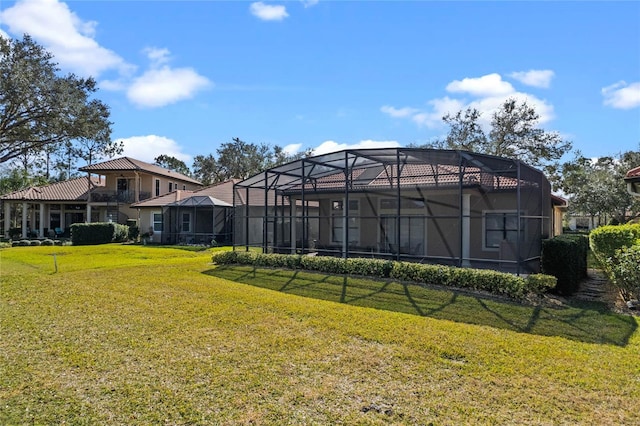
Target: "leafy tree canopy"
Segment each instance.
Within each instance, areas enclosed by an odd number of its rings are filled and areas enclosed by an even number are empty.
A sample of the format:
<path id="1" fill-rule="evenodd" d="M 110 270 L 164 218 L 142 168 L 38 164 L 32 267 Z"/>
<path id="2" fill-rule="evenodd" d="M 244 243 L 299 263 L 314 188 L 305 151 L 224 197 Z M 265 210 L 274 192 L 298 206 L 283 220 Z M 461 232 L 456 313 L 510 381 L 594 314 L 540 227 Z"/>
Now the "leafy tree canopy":
<path id="1" fill-rule="evenodd" d="M 611 221 L 622 223 L 640 215 L 640 200 L 627 192 L 624 177 L 627 171 L 640 165 L 640 150 L 638 151 L 630 151 L 613 156 L 601 157 L 597 159 L 586 158 L 579 151 L 573 160 L 566 162 L 560 166 L 559 174 L 563 177 L 555 183 L 569 198 L 569 210 L 575 214 L 583 214 L 591 217 L 601 225 Z"/>
<path id="2" fill-rule="evenodd" d="M 217 150 L 217 157 L 211 154 L 205 156 L 200 154 L 194 158 L 193 169 L 193 176 L 205 184 L 210 184 L 224 181 L 230 179 L 244 179 L 272 167 L 282 164 L 310 155 L 312 151 L 307 151 L 291 155 L 278 146 L 271 147 L 265 144 L 257 144 L 245 142 L 238 138 L 233 138 L 231 142 L 223 143 Z"/>
<path id="3" fill-rule="evenodd" d="M 154 163 L 159 166 L 172 170 L 187 176 L 191 177 L 191 172 L 187 165 L 183 161 L 171 156 L 162 154 L 154 158 Z"/>
<path id="4" fill-rule="evenodd" d="M 556 132 L 545 131 L 539 127 L 539 115 L 534 108 L 525 102 L 519 103 L 514 99 L 508 99 L 502 105 L 492 116 L 491 127 L 488 134 L 483 129 L 480 123 L 481 114 L 476 108 L 468 108 L 453 115 L 447 114 L 442 120 L 451 128 L 444 140 L 437 141 L 428 146 L 447 149 L 458 149 L 522 160 L 526 163 L 535 166 L 544 166 L 556 163 L 571 149 L 571 143 L 565 140 Z"/>
<path id="5" fill-rule="evenodd" d="M 71 74 L 61 76 L 52 55 L 25 34 L 22 40 L 0 38 L 0 165 L 25 155 L 41 156 L 47 179 L 50 170 L 58 166 L 54 164 L 56 156 L 63 164 L 71 158 L 81 158 L 91 162 L 103 155 L 113 155 L 122 151 L 121 145 L 110 140 L 111 130 L 109 106 L 91 96 L 98 90 L 94 78 L 81 78 Z"/>

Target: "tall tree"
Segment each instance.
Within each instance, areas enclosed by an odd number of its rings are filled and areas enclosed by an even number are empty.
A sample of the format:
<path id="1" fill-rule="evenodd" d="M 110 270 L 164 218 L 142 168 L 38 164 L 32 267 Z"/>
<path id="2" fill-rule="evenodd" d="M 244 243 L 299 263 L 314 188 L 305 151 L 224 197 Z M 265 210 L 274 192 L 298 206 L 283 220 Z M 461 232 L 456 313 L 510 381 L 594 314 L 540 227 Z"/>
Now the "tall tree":
<path id="1" fill-rule="evenodd" d="M 220 182 L 230 179 L 244 179 L 272 167 L 311 155 L 313 150 L 308 150 L 295 154 L 289 154 L 281 147 L 277 145 L 272 148 L 265 144 L 257 144 L 245 142 L 238 138 L 233 138 L 231 142 L 223 143 L 217 150 L 217 158 L 211 154 L 206 156 L 200 155 L 195 157 L 193 167 L 194 177 L 205 184 Z"/>
<path id="2" fill-rule="evenodd" d="M 622 223 L 640 215 L 640 201 L 627 192 L 624 176 L 627 171 L 640 164 L 640 152 L 630 151 L 614 156 L 601 157 L 597 159 L 586 158 L 578 152 L 574 159 L 563 164 L 560 169 L 561 178 L 556 184 L 569 198 L 569 209 L 573 215 L 588 215 L 594 225 L 601 225 L 613 221 Z"/>
<path id="3" fill-rule="evenodd" d="M 520 159 L 529 164 L 539 166 L 559 161 L 561 157 L 571 149 L 571 143 L 562 139 L 558 133 L 546 131 L 538 126 L 540 117 L 533 107 L 524 102 L 518 104 L 515 99 L 507 99 L 499 110 L 493 114 L 489 136 L 491 143 L 491 154 L 501 156 Z"/>
<path id="4" fill-rule="evenodd" d="M 448 114 L 442 119 L 450 128 L 444 140 L 429 144 L 438 148 L 458 149 L 522 160 L 530 165 L 539 166 L 545 166 L 557 164 L 561 157 L 571 150 L 571 143 L 565 140 L 556 132 L 549 132 L 539 127 L 539 115 L 534 108 L 525 102 L 519 103 L 514 99 L 507 99 L 497 111 L 492 114 L 491 126 L 488 135 L 479 122 L 482 113 L 473 108 L 468 108 L 453 115 Z"/>
<path id="5" fill-rule="evenodd" d="M 52 55 L 32 40 L 30 36 L 25 35 L 22 40 L 8 39 L 0 36 L 0 165 L 25 153 L 41 153 L 45 147 L 57 147 L 69 141 L 93 141 L 107 147 L 110 143 L 111 124 L 109 120 L 109 108 L 99 100 L 90 98 L 98 90 L 94 78 L 80 78 L 72 74 L 61 76 Z"/>
<path id="6" fill-rule="evenodd" d="M 452 149 L 459 149 L 474 152 L 488 152 L 490 149 L 486 135 L 478 121 L 482 115 L 477 109 L 471 108 L 467 108 L 463 113 L 462 109 L 453 115 L 449 114 L 445 115 L 442 119 L 450 128 L 449 132 L 442 143 L 441 148 Z"/>
<path id="7" fill-rule="evenodd" d="M 154 163 L 159 166 L 172 170 L 187 176 L 191 177 L 191 172 L 187 165 L 183 161 L 178 159 L 175 157 L 163 154 L 154 158 Z"/>
<path id="8" fill-rule="evenodd" d="M 209 185 L 218 182 L 224 181 L 224 179 L 219 172 L 218 162 L 212 154 L 205 155 L 198 155 L 194 157 L 193 170 L 193 177 L 205 185 Z"/>

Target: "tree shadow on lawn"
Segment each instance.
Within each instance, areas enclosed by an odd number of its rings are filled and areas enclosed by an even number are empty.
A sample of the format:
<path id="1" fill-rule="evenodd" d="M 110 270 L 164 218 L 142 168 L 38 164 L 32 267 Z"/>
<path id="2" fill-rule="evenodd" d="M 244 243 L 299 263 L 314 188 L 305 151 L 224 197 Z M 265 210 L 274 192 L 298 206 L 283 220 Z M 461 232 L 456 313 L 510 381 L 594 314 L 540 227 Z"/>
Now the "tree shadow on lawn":
<path id="1" fill-rule="evenodd" d="M 625 346 L 639 325 L 634 317 L 612 312 L 603 303 L 575 301 L 559 306 L 535 306 L 516 303 L 508 299 L 456 289 L 438 288 L 386 280 L 318 273 L 296 270 L 256 268 L 252 266 L 219 266 L 203 273 L 213 276 L 237 282 L 290 294 L 342 303 L 355 306 L 367 307 L 465 323 L 488 326 L 525 333 L 547 336 L 557 336 L 581 342 Z"/>

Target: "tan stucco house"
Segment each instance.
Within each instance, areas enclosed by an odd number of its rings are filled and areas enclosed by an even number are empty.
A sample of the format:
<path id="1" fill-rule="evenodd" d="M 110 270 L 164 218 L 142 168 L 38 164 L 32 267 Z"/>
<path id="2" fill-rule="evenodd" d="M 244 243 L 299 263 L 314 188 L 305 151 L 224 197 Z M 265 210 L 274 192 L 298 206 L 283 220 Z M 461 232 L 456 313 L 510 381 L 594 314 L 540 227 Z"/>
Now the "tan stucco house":
<path id="1" fill-rule="evenodd" d="M 138 210 L 130 205 L 146 199 L 180 191 L 192 191 L 203 187 L 200 182 L 182 174 L 148 163 L 128 157 L 123 157 L 83 167 L 79 171 L 86 172 L 87 176 L 47 185 L 31 187 L 0 196 L 4 211 L 4 235 L 8 236 L 10 228 L 20 228 L 21 238 L 57 236 L 67 234 L 70 226 L 75 223 L 111 221 L 124 224 L 133 221 L 138 222 Z"/>

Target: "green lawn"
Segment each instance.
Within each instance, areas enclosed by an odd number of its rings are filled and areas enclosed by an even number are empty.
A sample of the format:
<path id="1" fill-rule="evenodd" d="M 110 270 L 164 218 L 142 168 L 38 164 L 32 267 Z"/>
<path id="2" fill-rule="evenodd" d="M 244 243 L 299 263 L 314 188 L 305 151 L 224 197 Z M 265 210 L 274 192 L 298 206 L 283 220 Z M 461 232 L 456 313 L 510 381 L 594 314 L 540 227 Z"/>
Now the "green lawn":
<path id="1" fill-rule="evenodd" d="M 640 413 L 640 341 L 636 319 L 608 313 L 600 305 L 583 305 L 556 309 L 528 307 L 467 294 L 369 280 L 240 267 L 215 267 L 209 263 L 211 251 L 196 252 L 156 247 L 110 245 L 93 247 L 17 247 L 0 251 L 0 424 L 432 424 L 637 424 Z M 59 272 L 54 273 L 54 252 Z"/>

